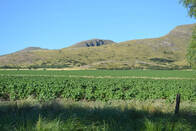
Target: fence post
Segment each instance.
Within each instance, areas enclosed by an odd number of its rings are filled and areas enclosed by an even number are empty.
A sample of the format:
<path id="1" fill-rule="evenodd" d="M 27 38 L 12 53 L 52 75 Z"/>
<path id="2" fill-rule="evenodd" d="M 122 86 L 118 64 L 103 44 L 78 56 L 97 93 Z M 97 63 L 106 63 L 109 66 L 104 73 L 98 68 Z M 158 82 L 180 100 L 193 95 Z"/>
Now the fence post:
<path id="1" fill-rule="evenodd" d="M 178 114 L 179 113 L 180 103 L 180 94 L 177 94 L 176 97 L 176 103 L 175 110 L 175 114 Z"/>

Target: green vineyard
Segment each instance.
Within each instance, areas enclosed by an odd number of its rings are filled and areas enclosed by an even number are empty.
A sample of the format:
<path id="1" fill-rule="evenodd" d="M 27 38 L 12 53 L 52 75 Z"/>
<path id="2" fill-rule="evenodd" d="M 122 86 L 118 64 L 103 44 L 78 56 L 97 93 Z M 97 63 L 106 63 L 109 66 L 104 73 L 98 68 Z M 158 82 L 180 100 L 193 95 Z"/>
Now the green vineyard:
<path id="1" fill-rule="evenodd" d="M 165 100 L 169 102 L 174 102 L 176 94 L 180 93 L 183 101 L 196 101 L 196 88 L 194 83 L 195 79 L 145 79 L 141 78 L 139 79 L 133 78 L 129 79 L 117 78 L 103 78 L 101 79 L 97 78 L 93 78 L 67 77 L 59 77 L 63 74 L 57 74 L 55 77 L 49 73 L 53 71 L 18 71 L 18 75 L 26 73 L 27 76 L 13 76 L 17 74 L 12 73 L 11 77 L 9 73 L 14 71 L 7 71 L 7 75 L 4 70 L 4 74 L 0 78 L 0 98 L 4 100 L 17 100 L 26 99 L 32 97 L 35 99 L 46 101 L 58 98 L 62 98 L 71 99 L 77 101 L 81 100 L 94 101 L 98 100 L 102 101 L 115 100 L 130 100 L 134 99 L 139 100 L 144 100 L 153 99 L 151 100 L 161 99 Z M 41 74 L 50 75 L 48 76 L 31 76 L 31 74 L 35 74 L 37 73 Z M 89 75 L 84 70 L 82 75 Z M 64 71 L 65 76 L 67 72 L 72 75 L 69 71 Z M 94 71 L 95 76 L 97 71 Z M 74 73 L 76 72 L 70 71 Z"/>
<path id="2" fill-rule="evenodd" d="M 54 130 L 59 131 L 64 130 L 83 131 L 90 130 L 94 131 L 101 130 L 105 131 L 144 130 L 149 131 L 160 130 L 164 131 L 177 130 L 189 130 L 191 131 L 196 129 L 196 80 L 196 71 L 183 71 L 139 70 L 131 70 L 127 71 L 123 70 L 94 70 L 72 71 L 60 71 L 38 70 L 0 70 L 0 130 L 28 131 L 43 131 Z M 178 115 L 174 115 L 175 102 L 176 96 L 179 92 L 181 95 L 180 111 Z"/>

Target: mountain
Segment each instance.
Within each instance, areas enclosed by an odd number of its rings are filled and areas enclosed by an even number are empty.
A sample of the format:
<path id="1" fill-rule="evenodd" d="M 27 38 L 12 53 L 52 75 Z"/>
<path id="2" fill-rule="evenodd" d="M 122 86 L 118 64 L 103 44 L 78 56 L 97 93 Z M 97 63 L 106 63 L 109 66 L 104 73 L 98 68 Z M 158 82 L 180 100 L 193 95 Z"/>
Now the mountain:
<path id="1" fill-rule="evenodd" d="M 57 68 L 62 67 L 78 67 L 88 69 L 133 69 L 137 68 L 158 69 L 176 69 L 189 68 L 186 59 L 186 52 L 188 44 L 190 40 L 193 28 L 196 24 L 191 24 L 189 25 L 183 25 L 177 27 L 171 31 L 166 35 L 159 38 L 147 39 L 132 40 L 113 44 L 115 42 L 108 40 L 94 39 L 80 42 L 70 47 L 57 50 L 45 50 L 39 49 L 37 50 L 25 51 L 13 53 L 8 55 L 0 56 L 0 67 L 20 67 L 24 68 L 33 67 L 35 68 L 40 67 L 44 68 L 49 67 L 53 67 Z M 99 45 L 105 45 L 103 46 L 97 46 Z M 92 46 L 87 46 L 89 44 Z"/>
<path id="2" fill-rule="evenodd" d="M 88 40 L 77 43 L 70 47 L 76 48 L 81 47 L 92 47 L 105 45 L 110 44 L 115 44 L 115 42 L 110 40 L 96 39 L 90 39 L 92 40 Z"/>

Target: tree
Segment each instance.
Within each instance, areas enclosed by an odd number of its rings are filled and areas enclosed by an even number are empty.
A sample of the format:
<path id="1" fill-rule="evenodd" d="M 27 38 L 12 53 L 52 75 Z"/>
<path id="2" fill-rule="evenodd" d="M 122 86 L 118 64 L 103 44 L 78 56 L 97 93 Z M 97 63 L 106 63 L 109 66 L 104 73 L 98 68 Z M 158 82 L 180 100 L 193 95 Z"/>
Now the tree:
<path id="1" fill-rule="evenodd" d="M 192 36 L 190 43 L 187 50 L 187 60 L 191 67 L 196 69 L 196 25 L 193 29 Z M 188 13 L 190 17 L 192 17 L 196 19 L 196 0 L 180 0 L 181 3 L 188 9 Z"/>
<path id="2" fill-rule="evenodd" d="M 189 63 L 192 68 L 196 69 L 196 25 L 193 30 L 192 37 L 191 42 L 190 40 L 189 46 L 187 52 L 187 59 Z"/>
<path id="3" fill-rule="evenodd" d="M 192 17 L 196 18 L 196 0 L 180 0 L 180 4 L 181 3 L 188 9 L 188 13 L 190 17 Z"/>

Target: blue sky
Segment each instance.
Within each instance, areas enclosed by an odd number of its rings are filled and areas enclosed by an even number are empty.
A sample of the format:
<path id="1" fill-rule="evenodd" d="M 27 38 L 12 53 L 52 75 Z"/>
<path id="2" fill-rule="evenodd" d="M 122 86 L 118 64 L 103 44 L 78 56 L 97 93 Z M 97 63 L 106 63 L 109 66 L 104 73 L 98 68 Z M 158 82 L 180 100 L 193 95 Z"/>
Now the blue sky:
<path id="1" fill-rule="evenodd" d="M 186 9 L 179 4 L 179 0 L 106 0 L 0 0 L 0 55 L 10 53 L 31 46 L 33 46 L 51 49 L 58 49 L 66 47 L 80 41 L 94 38 L 109 39 L 118 42 L 135 39 L 159 37 L 166 34 L 177 25 L 196 23 L 195 20 L 188 17 Z"/>

